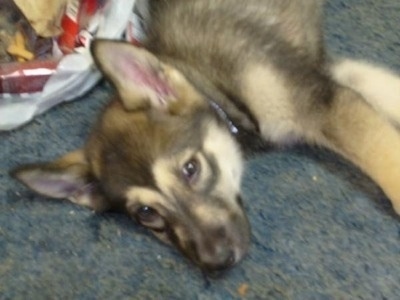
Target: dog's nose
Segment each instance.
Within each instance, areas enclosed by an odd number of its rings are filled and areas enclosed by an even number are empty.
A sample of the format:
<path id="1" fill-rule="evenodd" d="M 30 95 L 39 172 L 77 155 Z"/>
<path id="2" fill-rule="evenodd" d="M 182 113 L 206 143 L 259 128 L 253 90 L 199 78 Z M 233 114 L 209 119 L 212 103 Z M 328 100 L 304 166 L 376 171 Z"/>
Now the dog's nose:
<path id="1" fill-rule="evenodd" d="M 178 230 L 176 235 L 179 248 L 183 253 L 206 273 L 213 271 L 223 271 L 228 269 L 236 264 L 243 258 L 247 251 L 250 240 L 250 227 L 244 212 L 236 206 L 231 209 L 223 209 L 219 207 L 210 209 L 201 205 L 201 209 L 195 211 L 200 214 L 193 217 L 199 223 L 190 222 Z"/>
<path id="2" fill-rule="evenodd" d="M 234 252 L 233 251 L 229 251 L 225 253 L 221 255 L 220 254 L 216 261 L 212 263 L 208 263 L 204 264 L 204 268 L 208 271 L 214 272 L 216 271 L 218 272 L 227 270 L 234 265 L 236 261 Z"/>
<path id="3" fill-rule="evenodd" d="M 218 253 L 213 257 L 212 261 L 202 263 L 202 268 L 208 273 L 218 273 L 227 270 L 235 264 L 236 260 L 235 254 L 233 250 L 223 250 Z"/>

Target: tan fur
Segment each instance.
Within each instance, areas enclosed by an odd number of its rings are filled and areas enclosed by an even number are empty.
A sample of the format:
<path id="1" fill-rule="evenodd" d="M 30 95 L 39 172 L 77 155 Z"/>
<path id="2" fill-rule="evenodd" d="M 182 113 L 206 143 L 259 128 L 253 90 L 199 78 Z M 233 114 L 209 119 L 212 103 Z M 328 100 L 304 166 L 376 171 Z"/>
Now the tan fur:
<path id="1" fill-rule="evenodd" d="M 298 130 L 299 125 L 296 119 L 295 109 L 292 104 L 291 100 L 293 96 L 288 88 L 288 82 L 286 82 L 282 74 L 272 66 L 259 64 L 249 66 L 243 71 L 241 88 L 245 99 L 250 99 L 248 105 L 254 113 L 257 120 L 260 120 L 260 129 L 261 133 L 265 138 L 275 142 L 289 141 L 299 137 Z"/>
<path id="2" fill-rule="evenodd" d="M 370 104 L 373 108 L 385 116 L 391 121 L 398 125 L 400 124 L 400 78 L 394 73 L 389 70 L 383 68 L 366 62 L 351 60 L 341 60 L 333 64 L 331 68 L 332 75 L 337 82 L 358 92 L 362 95 L 366 102 Z"/>
<path id="3" fill-rule="evenodd" d="M 211 125 L 209 126 L 204 138 L 204 149 L 206 152 L 214 154 L 217 159 L 218 167 L 221 173 L 219 182 L 218 183 L 215 192 L 229 200 L 233 200 L 233 194 L 240 194 L 240 188 L 243 170 L 243 157 L 237 144 L 233 142 L 229 135 L 226 131 L 222 131 Z M 234 209 L 235 205 L 231 208 Z"/>
<path id="4" fill-rule="evenodd" d="M 326 135 L 329 142 L 329 146 L 349 159 L 363 170 L 382 187 L 387 196 L 391 199 L 393 206 L 397 213 L 400 213 L 400 186 L 397 181 L 400 177 L 400 136 L 398 132 L 384 117 L 380 115 L 366 104 L 360 96 L 352 90 L 341 88 L 338 92 L 337 100 L 328 119 L 326 121 Z"/>
<path id="5" fill-rule="evenodd" d="M 365 63 L 352 61 L 343 61 L 332 66 L 332 73 L 335 80 L 349 88 L 339 87 L 335 89 L 335 100 L 333 106 L 321 115 L 301 115 L 291 100 L 297 96 L 281 76 L 280 72 L 270 67 L 260 65 L 247 68 L 243 73 L 242 88 L 246 99 L 252 99 L 248 104 L 260 121 L 260 130 L 264 137 L 279 143 L 284 143 L 301 138 L 311 142 L 326 146 L 346 157 L 358 166 L 380 185 L 391 201 L 396 212 L 400 214 L 400 188 L 398 182 L 400 175 L 400 134 L 384 117 L 397 123 L 400 119 L 400 109 L 399 105 L 400 91 L 400 78 L 388 71 Z"/>

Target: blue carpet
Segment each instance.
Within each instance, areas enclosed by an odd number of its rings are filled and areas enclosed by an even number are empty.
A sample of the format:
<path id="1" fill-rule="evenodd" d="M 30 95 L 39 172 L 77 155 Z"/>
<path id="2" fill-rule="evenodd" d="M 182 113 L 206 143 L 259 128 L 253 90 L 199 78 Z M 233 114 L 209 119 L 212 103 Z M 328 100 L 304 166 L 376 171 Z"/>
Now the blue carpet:
<path id="1" fill-rule="evenodd" d="M 23 128 L 12 132 L 0 133 L 0 299 L 241 299 L 237 289 L 243 284 L 248 284 L 245 299 L 400 299 L 400 219 L 394 215 L 387 200 L 376 185 L 345 161 L 325 150 L 303 147 L 266 153 L 249 161 L 243 184 L 247 207 L 253 231 L 250 253 L 242 263 L 220 279 L 207 279 L 195 268 L 173 250 L 163 245 L 125 217 L 113 214 L 96 215 L 89 211 L 64 201 L 54 201 L 34 195 L 9 178 L 7 171 L 20 163 L 54 158 L 81 145 L 95 116 L 106 101 L 111 91 L 107 84 L 102 83 L 86 96 L 72 103 L 60 105 Z M 380 63 L 400 72 L 400 0 L 329 0 L 326 9 L 326 37 L 329 53 L 366 59 Z"/>

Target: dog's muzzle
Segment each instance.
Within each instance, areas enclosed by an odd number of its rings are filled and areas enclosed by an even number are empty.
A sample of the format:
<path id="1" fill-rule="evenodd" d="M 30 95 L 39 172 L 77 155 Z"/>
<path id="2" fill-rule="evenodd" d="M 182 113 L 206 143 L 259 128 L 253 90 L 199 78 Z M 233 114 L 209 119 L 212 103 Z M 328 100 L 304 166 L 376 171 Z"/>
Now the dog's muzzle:
<path id="1" fill-rule="evenodd" d="M 170 239 L 182 253 L 207 273 L 225 271 L 238 263 L 246 255 L 250 241 L 250 226 L 246 215 L 242 209 L 234 213 L 230 212 L 227 221 L 222 224 L 213 223 L 212 225 L 203 223 L 199 224 L 194 224 L 193 219 L 178 228 L 171 229 L 170 234 Z"/>

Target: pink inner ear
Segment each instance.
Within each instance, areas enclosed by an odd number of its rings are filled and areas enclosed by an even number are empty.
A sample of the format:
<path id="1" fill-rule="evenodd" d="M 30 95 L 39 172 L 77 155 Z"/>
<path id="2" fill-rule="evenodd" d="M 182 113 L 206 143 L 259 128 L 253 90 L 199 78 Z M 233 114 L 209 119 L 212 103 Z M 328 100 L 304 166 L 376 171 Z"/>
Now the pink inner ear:
<path id="1" fill-rule="evenodd" d="M 28 186 L 40 193 L 51 197 L 58 198 L 67 198 L 74 195 L 81 190 L 84 183 L 79 180 L 72 178 L 65 177 L 54 175 L 56 176 L 48 175 L 50 176 L 45 176 L 37 178 L 35 177 L 30 178 L 28 177 L 25 181 Z"/>
<path id="2" fill-rule="evenodd" d="M 165 100 L 166 97 L 174 94 L 172 89 L 165 79 L 160 76 L 164 75 L 148 64 L 135 59 L 132 55 L 125 54 L 120 56 L 119 63 L 119 69 L 125 78 L 122 79 L 127 81 L 131 84 L 136 85 L 141 88 L 145 88 L 151 91 L 155 92 L 160 100 Z"/>

